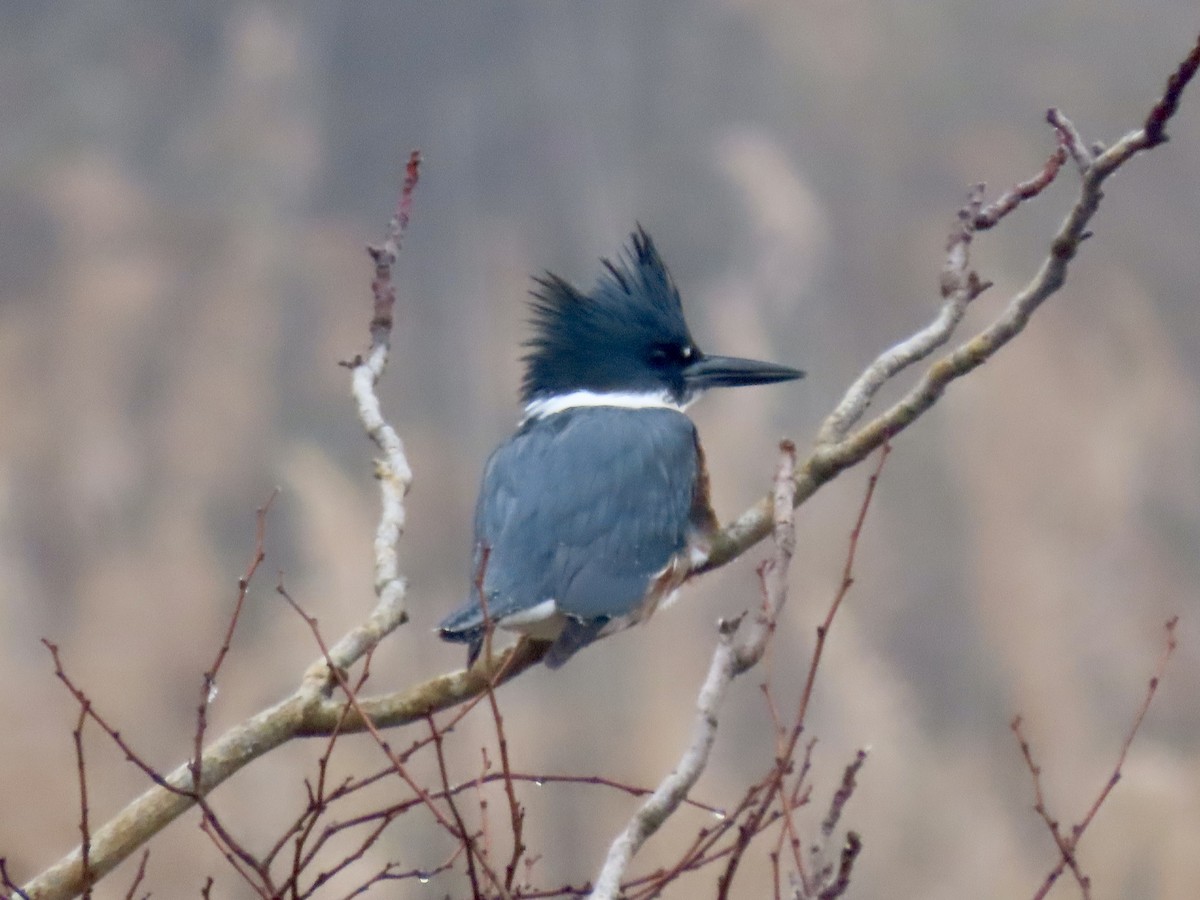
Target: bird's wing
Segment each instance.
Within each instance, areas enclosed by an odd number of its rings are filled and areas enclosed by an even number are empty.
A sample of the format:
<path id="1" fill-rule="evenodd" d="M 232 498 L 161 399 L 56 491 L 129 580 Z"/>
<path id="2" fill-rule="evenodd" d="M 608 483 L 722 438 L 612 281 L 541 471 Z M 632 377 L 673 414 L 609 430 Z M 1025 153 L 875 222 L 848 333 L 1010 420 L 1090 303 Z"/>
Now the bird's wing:
<path id="1" fill-rule="evenodd" d="M 687 417 L 675 411 L 591 408 L 567 411 L 530 423 L 494 452 L 487 465 L 476 513 L 476 566 L 483 548 L 488 548 L 484 584 L 493 621 L 551 599 L 576 627 L 590 625 L 598 629 L 613 619 L 629 615 L 639 607 L 651 581 L 686 544 L 697 472 L 695 428 Z"/>

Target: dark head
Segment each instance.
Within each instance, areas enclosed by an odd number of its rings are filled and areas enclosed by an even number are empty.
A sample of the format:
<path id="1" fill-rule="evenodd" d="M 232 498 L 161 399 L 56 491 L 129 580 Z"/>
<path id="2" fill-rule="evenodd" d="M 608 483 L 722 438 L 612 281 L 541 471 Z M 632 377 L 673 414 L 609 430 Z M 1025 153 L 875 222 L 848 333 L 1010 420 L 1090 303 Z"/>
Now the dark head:
<path id="1" fill-rule="evenodd" d="M 681 407 L 707 388 L 775 383 L 800 378 L 804 372 L 784 366 L 737 358 L 704 355 L 694 343 L 684 319 L 679 293 L 648 234 L 639 227 L 617 261 L 603 260 L 605 269 L 592 292 L 587 296 L 553 273 L 539 279 L 532 306 L 535 335 L 530 341 L 521 395 L 526 405 L 574 393 L 641 395 Z"/>

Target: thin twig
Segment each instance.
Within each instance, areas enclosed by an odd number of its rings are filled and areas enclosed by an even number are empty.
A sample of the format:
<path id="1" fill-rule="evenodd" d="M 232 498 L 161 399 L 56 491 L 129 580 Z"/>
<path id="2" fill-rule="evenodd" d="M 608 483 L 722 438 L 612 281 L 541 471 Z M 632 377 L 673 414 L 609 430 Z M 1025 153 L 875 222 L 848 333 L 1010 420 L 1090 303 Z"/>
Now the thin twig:
<path id="1" fill-rule="evenodd" d="M 196 717 L 196 726 L 193 742 L 193 754 L 191 762 L 193 790 L 198 790 L 202 780 L 203 746 L 207 728 L 207 711 L 217 691 L 217 677 L 224 661 L 230 650 L 234 634 L 253 578 L 265 557 L 265 545 L 267 516 L 271 506 L 278 493 L 276 488 L 264 504 L 256 510 L 256 526 L 254 547 L 251 559 L 244 573 L 238 580 L 238 594 L 223 640 L 212 664 L 203 677 Z"/>
<path id="2" fill-rule="evenodd" d="M 14 882 L 10 876 L 7 867 L 7 861 L 4 857 L 0 857 L 0 885 L 14 892 L 13 896 L 25 900 L 30 900 L 29 894 Z"/>
<path id="3" fill-rule="evenodd" d="M 1021 715 L 1015 716 L 1010 726 L 1016 738 L 1032 782 L 1035 796 L 1034 809 L 1043 820 L 1059 851 L 1060 860 L 1048 874 L 1034 896 L 1035 900 L 1042 900 L 1066 868 L 1070 868 L 1086 900 L 1090 895 L 1090 880 L 1079 866 L 1076 853 L 1078 844 L 1099 810 L 1121 778 L 1127 755 L 1153 700 L 1170 658 L 1177 646 L 1176 631 L 1178 617 L 1174 616 L 1165 623 L 1165 641 L 1153 674 L 1120 749 L 1117 761 L 1108 778 L 1081 821 L 1070 828 L 1070 834 L 1065 834 L 1059 822 L 1050 812 L 1046 804 L 1041 780 L 1042 768 L 1034 759 L 1030 743 L 1024 733 Z"/>
<path id="4" fill-rule="evenodd" d="M 393 766 L 394 770 L 430 811 L 439 825 L 452 836 L 465 842 L 471 841 L 471 836 L 446 818 L 428 792 L 410 773 L 402 760 L 390 746 L 378 728 L 365 713 L 341 669 L 336 666 L 319 628 L 318 621 L 302 609 L 280 584 L 276 590 L 305 622 L 321 650 L 329 671 L 348 702 L 355 710 L 368 731 Z M 483 858 L 478 858 L 479 866 L 502 898 L 507 898 L 507 893 L 500 879 Z"/>
<path id="5" fill-rule="evenodd" d="M 986 207 L 979 210 L 972 221 L 973 231 L 983 231 L 994 227 L 1020 204 L 1037 196 L 1053 182 L 1067 158 L 1067 149 L 1062 141 L 1049 157 L 1042 171 L 1027 180 L 1017 184 Z"/>
<path id="6" fill-rule="evenodd" d="M 468 830 L 450 791 L 450 783 L 443 745 L 444 736 L 437 726 L 431 713 L 427 719 L 436 756 L 438 771 L 447 805 L 458 830 L 457 836 L 465 852 L 467 872 L 473 896 L 477 897 L 481 896 L 479 880 L 476 870 L 476 857 L 480 856 L 480 861 L 484 862 L 485 854 L 479 854 L 475 845 L 475 837 Z"/>
<path id="7" fill-rule="evenodd" d="M 1198 40 L 1189 54 L 1170 77 L 1164 92 L 1149 114 L 1144 125 L 1148 147 L 1153 147 L 1168 140 L 1165 130 L 1166 124 L 1176 113 L 1180 99 L 1184 90 L 1200 68 L 1200 40 Z"/>
<path id="8" fill-rule="evenodd" d="M 849 539 L 849 546 L 839 587 L 822 623 L 817 628 L 817 637 L 810 660 L 803 690 L 787 743 L 780 758 L 785 763 L 776 765 L 767 778 L 767 790 L 739 833 L 739 838 L 719 881 L 719 897 L 728 897 L 733 880 L 744 853 L 774 803 L 778 800 L 783 811 L 798 802 L 803 778 L 798 778 L 790 795 L 784 791 L 784 783 L 787 773 L 787 762 L 794 758 L 796 746 L 803 731 L 826 641 L 835 618 L 853 583 L 854 564 L 862 532 L 883 467 L 890 453 L 890 444 L 884 443 L 876 468 L 868 480 L 867 488 Z"/>
<path id="9" fill-rule="evenodd" d="M 1074 875 L 1086 900 L 1090 897 L 1090 879 L 1082 871 L 1075 856 L 1073 842 L 1063 834 L 1059 823 L 1051 814 L 1046 805 L 1041 780 L 1041 767 L 1034 760 L 1031 747 L 1023 732 L 1021 716 L 1016 716 L 1009 725 L 1017 739 L 1024 759 L 1031 776 L 1035 793 L 1034 809 L 1042 819 L 1051 835 L 1060 853 L 1060 862 L 1036 897 L 1041 898 L 1050 885 L 1056 881 L 1065 866 L 1069 867 Z"/>
<path id="10" fill-rule="evenodd" d="M 89 810 L 85 758 L 83 742 L 83 729 L 89 715 L 90 701 L 85 698 L 80 701 L 80 708 L 77 722 L 72 734 L 75 752 L 80 796 L 80 822 L 82 867 L 84 882 L 84 897 L 90 899 L 95 878 L 92 872 L 90 859 L 91 837 L 89 822 Z"/>
<path id="11" fill-rule="evenodd" d="M 1121 747 L 1117 761 L 1111 776 L 1080 823 L 1072 828 L 1073 837 L 1077 840 L 1087 828 L 1103 803 L 1121 778 L 1122 770 L 1130 748 L 1150 707 L 1169 660 L 1178 645 L 1175 633 L 1178 622 L 1178 616 L 1172 616 L 1165 625 L 1166 639 L 1153 675 L 1149 681 L 1144 697 Z"/>
<path id="12" fill-rule="evenodd" d="M 129 887 L 126 893 L 126 900 L 133 900 L 135 894 L 139 886 L 145 878 L 150 852 L 149 848 L 145 848 L 141 856 L 134 878 Z"/>
<path id="13" fill-rule="evenodd" d="M 263 857 L 264 864 L 270 865 L 288 843 L 292 843 L 292 858 L 291 873 L 280 887 L 281 892 L 290 892 L 296 897 L 301 874 L 312 861 L 327 839 L 340 829 L 336 826 L 328 826 L 311 846 L 306 847 L 322 816 L 332 802 L 348 795 L 359 789 L 351 778 L 347 778 L 331 791 L 327 791 L 328 767 L 342 730 L 338 727 L 330 736 L 317 763 L 317 775 L 315 786 L 305 779 L 305 785 L 309 800 L 308 805 L 289 828 L 285 829 L 275 844 Z M 368 653 L 364 660 L 363 668 L 354 686 L 355 694 L 361 691 L 369 677 L 372 653 Z M 378 832 L 373 835 L 369 833 L 362 846 L 363 851 L 378 836 Z M 344 716 L 349 714 L 350 708 L 348 701 L 344 706 Z M 391 821 L 389 817 L 379 827 L 379 832 Z M 329 875 L 323 872 L 316 882 Z M 343 861 L 343 866 L 352 861 L 348 858 Z"/>
<path id="14" fill-rule="evenodd" d="M 516 796 L 503 719 L 496 697 L 494 679 L 489 679 L 486 684 L 486 695 L 494 723 L 512 835 L 512 851 L 505 868 L 505 888 L 512 891 L 515 874 L 525 849 L 523 838 L 524 811 Z M 480 601 L 483 618 L 483 654 L 489 661 L 492 657 L 494 623 L 491 619 L 484 583 L 491 550 L 489 546 L 485 545 L 480 547 L 480 559 L 475 576 L 475 589 Z"/>

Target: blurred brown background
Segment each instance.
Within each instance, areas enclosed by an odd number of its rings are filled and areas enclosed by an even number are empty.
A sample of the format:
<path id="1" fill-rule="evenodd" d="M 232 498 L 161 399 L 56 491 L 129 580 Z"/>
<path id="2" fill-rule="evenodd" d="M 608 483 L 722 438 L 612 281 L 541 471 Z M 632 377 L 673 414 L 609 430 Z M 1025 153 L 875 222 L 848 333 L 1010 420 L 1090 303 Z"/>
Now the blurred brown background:
<path id="1" fill-rule="evenodd" d="M 943 240 L 968 184 L 986 179 L 996 191 L 1035 172 L 1054 145 L 1043 110 L 1060 105 L 1090 139 L 1110 140 L 1139 123 L 1200 25 L 1186 0 L 977 2 L 431 3 L 106 3 L 0 5 L 0 757 L 0 853 L 22 879 L 54 861 L 78 840 L 72 701 L 55 679 L 41 636 L 60 642 L 68 669 L 150 762 L 172 767 L 188 755 L 200 675 L 213 658 L 253 541 L 253 511 L 278 484 L 267 550 L 213 710 L 213 734 L 288 692 L 315 651 L 303 626 L 273 593 L 276 571 L 332 638 L 371 608 L 370 541 L 378 507 L 367 444 L 349 402 L 345 360 L 365 345 L 370 273 L 363 246 L 382 234 L 410 147 L 426 160 L 398 276 L 402 292 L 392 367 L 380 390 L 416 473 L 403 552 L 414 620 L 379 651 L 371 684 L 387 690 L 462 664 L 461 652 L 429 632 L 466 590 L 470 511 L 483 458 L 514 424 L 527 277 L 548 268 L 586 286 L 638 220 L 658 238 L 702 347 L 804 366 L 806 382 L 710 397 L 696 408 L 722 516 L 734 515 L 766 489 L 780 435 L 805 443 L 848 382 L 875 353 L 925 323 L 935 309 Z M 873 748 L 845 821 L 865 837 L 853 897 L 1028 897 L 1056 859 L 1007 723 L 1023 711 L 1058 816 L 1076 822 L 1106 779 L 1161 645 L 1161 623 L 1179 612 L 1181 647 L 1115 791 L 1080 854 L 1100 897 L 1194 898 L 1200 878 L 1200 626 L 1194 610 L 1200 573 L 1200 240 L 1200 91 L 1192 90 L 1165 146 L 1117 177 L 1068 283 L 1019 340 L 897 441 L 862 543 L 855 587 L 832 636 L 812 716 L 819 808 L 857 746 Z M 755 553 L 705 580 L 654 622 L 589 649 L 558 674 L 537 669 L 502 691 L 517 768 L 655 783 L 682 749 L 717 619 L 756 603 Z M 867 473 L 851 472 L 803 507 L 792 597 L 771 661 L 779 703 L 793 704 L 816 621 L 833 594 Z M 541 883 L 590 879 L 634 801 L 596 788 L 547 786 L 525 792 Z M 317 745 L 286 748 L 245 770 L 213 800 L 251 847 L 264 847 L 299 801 Z M 981 273 L 996 282 L 966 323 L 978 326 L 1029 276 L 1075 188 L 1066 169 L 1057 186 L 976 246 Z M 726 804 L 770 763 L 772 748 L 757 676 L 737 685 L 700 798 Z M 219 897 L 246 895 L 191 815 L 153 844 L 148 881 L 156 896 L 195 896 L 210 872 Z M 144 788 L 144 778 L 94 733 L 89 742 L 93 823 L 104 819 Z M 387 834 L 372 860 L 433 867 L 450 844 L 417 815 Z M 477 716 L 456 732 L 456 777 L 475 774 L 490 722 Z M 694 816 L 648 846 L 641 868 L 663 860 L 703 822 Z M 386 896 L 439 897 L 463 885 L 438 881 L 381 889 Z M 379 758 L 363 738 L 345 742 L 346 765 Z M 126 866 L 97 892 L 122 897 L 133 871 Z M 741 896 L 761 896 L 763 864 L 740 883 Z M 707 875 L 670 896 L 707 896 Z"/>

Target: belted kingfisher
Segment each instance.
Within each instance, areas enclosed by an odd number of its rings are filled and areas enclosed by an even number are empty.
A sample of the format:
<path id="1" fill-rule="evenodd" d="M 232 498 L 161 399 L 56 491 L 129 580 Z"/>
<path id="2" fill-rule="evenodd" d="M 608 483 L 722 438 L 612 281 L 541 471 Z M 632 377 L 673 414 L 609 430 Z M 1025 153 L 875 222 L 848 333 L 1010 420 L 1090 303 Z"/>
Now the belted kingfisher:
<path id="1" fill-rule="evenodd" d="M 544 660 L 555 669 L 588 643 L 648 618 L 660 603 L 670 602 L 718 525 L 710 500 L 704 455 L 686 407 L 708 388 L 774 383 L 801 378 L 804 372 L 779 364 L 702 354 L 688 330 L 678 291 L 648 234 L 639 226 L 618 261 L 602 260 L 604 271 L 589 295 L 550 273 L 535 280 L 532 327 L 522 388 L 525 415 L 515 434 L 498 447 L 487 462 L 474 515 L 474 579 L 469 600 L 438 625 L 443 640 L 469 643 L 468 665 L 480 654 L 487 622 L 552 643 Z M 481 567 L 486 614 L 479 589 Z"/>

